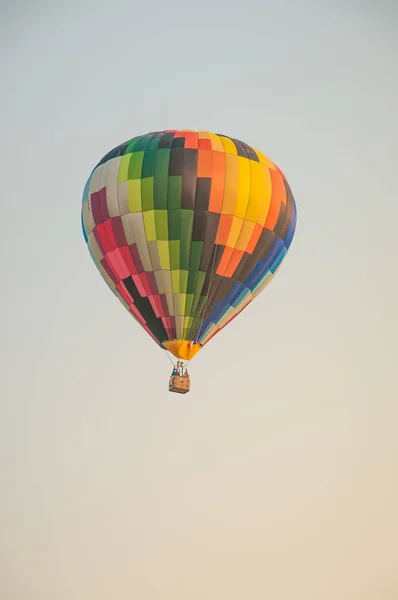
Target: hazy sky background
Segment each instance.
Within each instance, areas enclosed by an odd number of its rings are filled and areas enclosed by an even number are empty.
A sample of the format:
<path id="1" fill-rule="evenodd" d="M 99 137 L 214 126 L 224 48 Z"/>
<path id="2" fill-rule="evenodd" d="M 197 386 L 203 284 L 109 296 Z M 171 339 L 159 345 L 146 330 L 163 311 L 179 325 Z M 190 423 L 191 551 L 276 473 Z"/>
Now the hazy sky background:
<path id="1" fill-rule="evenodd" d="M 398 116 L 398 9 L 395 2 L 233 1 L 228 0 L 128 2 L 13 2 L 0 4 L 0 150 L 2 229 L 0 427 L 0 598 L 10 600 L 395 600 L 398 596 L 398 333 L 397 232 Z M 198 355 L 191 367 L 192 393 L 181 397 L 167 393 L 170 364 L 165 355 L 125 311 L 101 279 L 88 254 L 80 228 L 80 197 L 92 167 L 108 150 L 134 135 L 166 128 L 205 129 L 238 137 L 269 155 L 285 171 L 298 205 L 298 226 L 291 250 L 279 273 L 262 295 Z"/>

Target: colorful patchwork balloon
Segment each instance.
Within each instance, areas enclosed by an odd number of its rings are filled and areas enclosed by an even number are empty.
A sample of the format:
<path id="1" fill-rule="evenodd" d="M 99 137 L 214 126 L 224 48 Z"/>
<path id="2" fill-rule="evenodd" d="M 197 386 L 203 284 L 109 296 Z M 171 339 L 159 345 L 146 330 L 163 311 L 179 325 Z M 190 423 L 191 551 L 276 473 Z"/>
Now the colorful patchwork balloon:
<path id="1" fill-rule="evenodd" d="M 83 232 L 92 258 L 103 278 L 128 311 L 158 344 L 180 359 L 189 360 L 259 294 L 275 275 L 293 239 L 296 223 L 296 205 L 286 178 L 279 168 L 263 154 L 239 140 L 205 131 L 168 130 L 139 136 L 120 145 L 107 154 L 94 168 L 84 190 L 82 209 Z"/>

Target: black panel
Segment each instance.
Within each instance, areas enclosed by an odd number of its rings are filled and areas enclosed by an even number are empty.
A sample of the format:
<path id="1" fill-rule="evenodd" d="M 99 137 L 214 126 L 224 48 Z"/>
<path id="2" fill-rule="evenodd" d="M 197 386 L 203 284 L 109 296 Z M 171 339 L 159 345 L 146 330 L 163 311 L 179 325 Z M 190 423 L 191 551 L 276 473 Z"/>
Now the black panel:
<path id="1" fill-rule="evenodd" d="M 131 276 L 122 280 L 134 301 L 136 307 L 145 320 L 148 327 L 160 343 L 169 338 L 167 334 L 161 319 L 155 316 L 153 309 L 147 297 L 141 297 Z"/>
<path id="2" fill-rule="evenodd" d="M 131 140 L 120 145 L 113 149 L 104 156 L 96 166 L 98 167 L 100 165 L 115 157 L 122 156 L 131 142 Z"/>
<path id="3" fill-rule="evenodd" d="M 185 138 L 179 137 L 181 138 L 174 138 L 172 144 L 172 148 L 184 148 L 185 142 Z"/>
<path id="4" fill-rule="evenodd" d="M 164 149 L 171 148 L 175 133 L 173 132 L 167 132 L 169 133 L 165 133 L 160 137 L 158 147 L 160 149 Z"/>
<path id="5" fill-rule="evenodd" d="M 284 224 L 285 220 L 286 206 L 282 201 L 279 209 L 279 213 L 277 221 L 275 225 L 274 230 L 275 234 L 279 237 L 282 237 L 281 234 Z"/>
<path id="6" fill-rule="evenodd" d="M 262 232 L 255 248 L 251 255 L 245 252 L 238 267 L 235 272 L 233 279 L 236 281 L 243 283 L 259 261 L 260 260 L 264 259 L 270 250 L 276 238 L 275 233 L 265 228 Z"/>
<path id="7" fill-rule="evenodd" d="M 282 239 L 284 239 L 289 229 L 293 214 L 294 208 L 295 203 L 293 195 L 290 187 L 286 180 L 283 182 L 285 183 L 287 202 L 285 214 L 285 221 L 283 227 L 281 227 L 281 235 Z"/>
<path id="8" fill-rule="evenodd" d="M 197 174 L 198 154 L 198 150 L 194 149 L 184 149 L 184 163 L 182 183 L 181 204 L 181 209 L 194 209 Z"/>
<path id="9" fill-rule="evenodd" d="M 243 144 L 238 140 L 231 138 L 230 138 L 234 143 L 237 150 L 238 156 L 248 158 L 247 152 Z"/>
<path id="10" fill-rule="evenodd" d="M 194 220 L 195 236 L 192 241 L 204 241 L 199 269 L 201 272 L 207 272 L 208 270 L 214 246 L 217 233 L 220 215 L 216 213 L 201 212 L 197 213 L 195 212 Z M 196 234 L 200 233 L 200 237 Z"/>
<path id="11" fill-rule="evenodd" d="M 239 140 L 234 140 L 237 147 L 238 149 L 238 144 L 242 147 L 243 147 L 246 153 L 247 158 L 256 162 L 260 162 L 258 157 L 255 151 L 247 144 L 246 143 Z M 239 154 L 239 149 L 238 152 Z"/>
<path id="12" fill-rule="evenodd" d="M 204 282 L 202 294 L 207 294 L 211 283 L 211 290 L 215 289 L 222 277 L 216 274 L 218 266 L 220 262 L 224 252 L 225 246 L 216 244 L 218 245 L 213 245 L 213 248 L 210 254 L 210 260 L 208 264 L 206 277 Z M 202 256 L 203 258 L 203 251 Z"/>
<path id="13" fill-rule="evenodd" d="M 196 179 L 195 205 L 195 211 L 207 211 L 209 206 L 212 178 L 200 178 L 202 177 Z"/>
<path id="14" fill-rule="evenodd" d="M 228 294 L 232 289 L 236 282 L 230 278 L 225 277 L 217 275 L 217 280 L 212 283 L 211 289 L 211 293 L 208 299 L 204 316 L 204 319 L 207 319 L 213 310 L 216 305 L 220 300 L 224 301 Z"/>
<path id="15" fill-rule="evenodd" d="M 182 148 L 172 148 L 170 153 L 169 168 L 169 176 L 182 176 L 184 168 L 184 154 L 185 150 Z"/>

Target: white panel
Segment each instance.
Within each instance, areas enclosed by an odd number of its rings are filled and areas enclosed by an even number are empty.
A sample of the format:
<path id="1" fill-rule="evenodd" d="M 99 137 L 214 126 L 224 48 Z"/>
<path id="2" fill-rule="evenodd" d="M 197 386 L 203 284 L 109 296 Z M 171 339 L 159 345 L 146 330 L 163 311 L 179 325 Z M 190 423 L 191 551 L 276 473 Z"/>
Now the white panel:
<path id="1" fill-rule="evenodd" d="M 88 241 L 92 251 L 94 255 L 98 262 L 100 262 L 104 257 L 102 252 L 93 233 L 88 234 Z"/>
<path id="2" fill-rule="evenodd" d="M 130 212 L 128 200 L 128 183 L 127 181 L 123 181 L 118 183 L 118 197 L 120 212 L 121 215 L 124 215 Z"/>
<path id="3" fill-rule="evenodd" d="M 154 272 L 158 288 L 160 294 L 165 294 L 166 296 L 167 303 L 170 316 L 174 316 L 175 313 L 174 308 L 172 286 L 171 275 L 170 271 L 164 270 Z"/>
<path id="4" fill-rule="evenodd" d="M 107 206 L 110 217 L 115 217 L 120 215 L 118 196 L 118 176 L 119 168 L 122 157 L 117 157 L 108 161 L 105 165 L 101 181 L 106 185 Z"/>
<path id="5" fill-rule="evenodd" d="M 157 241 L 156 240 L 154 241 L 148 242 L 148 248 L 152 266 L 153 270 L 153 271 L 157 271 L 161 270 L 161 266 L 160 261 L 158 247 Z"/>

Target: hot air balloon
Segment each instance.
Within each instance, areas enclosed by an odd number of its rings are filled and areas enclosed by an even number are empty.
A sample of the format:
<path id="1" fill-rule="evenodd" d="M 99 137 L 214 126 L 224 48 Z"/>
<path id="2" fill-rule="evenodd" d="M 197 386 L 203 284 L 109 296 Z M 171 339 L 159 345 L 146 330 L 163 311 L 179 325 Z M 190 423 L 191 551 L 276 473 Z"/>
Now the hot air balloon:
<path id="1" fill-rule="evenodd" d="M 296 207 L 294 198 L 284 174 L 269 158 L 243 142 L 225 135 L 218 135 L 205 131 L 167 130 L 138 136 L 119 145 L 103 157 L 93 170 L 85 186 L 82 205 L 82 228 L 89 252 L 102 277 L 123 305 L 159 346 L 178 359 L 169 382 L 169 390 L 185 394 L 191 388 L 185 362 L 189 361 L 224 327 L 229 323 L 260 293 L 276 274 L 292 242 L 296 224 Z"/>

